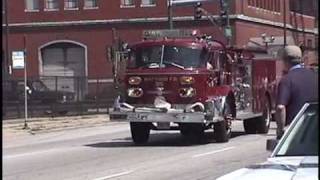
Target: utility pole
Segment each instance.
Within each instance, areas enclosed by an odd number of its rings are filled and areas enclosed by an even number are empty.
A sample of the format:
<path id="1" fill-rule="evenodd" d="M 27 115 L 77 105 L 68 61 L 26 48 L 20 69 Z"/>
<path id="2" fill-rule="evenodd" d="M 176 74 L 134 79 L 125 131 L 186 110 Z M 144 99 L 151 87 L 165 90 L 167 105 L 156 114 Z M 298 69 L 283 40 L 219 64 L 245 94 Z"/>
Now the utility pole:
<path id="1" fill-rule="evenodd" d="M 287 34 L 286 30 L 287 32 L 286 23 L 286 11 L 287 13 L 286 6 L 286 0 L 283 0 L 283 22 L 284 26 L 282 27 L 284 27 L 283 32 L 284 38 L 283 36 L 284 40 L 284 44 L 282 45 L 286 46 L 287 44 L 287 38 L 286 40 L 287 35 L 285 34 Z"/>
<path id="2" fill-rule="evenodd" d="M 6 52 L 3 54 L 5 54 L 4 63 L 4 77 L 5 75 L 4 79 L 7 79 L 8 77 L 9 71 L 8 67 L 9 69 L 9 56 L 10 58 L 9 53 L 10 55 L 9 50 L 9 39 L 8 41 L 9 35 L 9 31 L 8 14 L 8 1 L 6 0 L 4 1 L 5 9 L 5 26 L 6 30 L 5 31 L 6 35 L 6 39 L 5 41 L 6 45 L 5 49 L 6 47 Z"/>
<path id="3" fill-rule="evenodd" d="M 314 16 L 315 14 L 314 28 L 318 30 L 319 29 L 319 25 L 318 18 L 319 14 L 318 9 L 319 11 L 318 6 L 318 0 L 314 0 L 314 4 L 315 10 L 314 8 L 315 13 Z M 315 39 L 315 45 L 318 46 L 318 39 L 319 33 L 317 36 L 316 32 L 314 33 Z"/>
<path id="4" fill-rule="evenodd" d="M 169 29 L 173 29 L 172 13 L 172 0 L 168 0 L 168 17 Z"/>

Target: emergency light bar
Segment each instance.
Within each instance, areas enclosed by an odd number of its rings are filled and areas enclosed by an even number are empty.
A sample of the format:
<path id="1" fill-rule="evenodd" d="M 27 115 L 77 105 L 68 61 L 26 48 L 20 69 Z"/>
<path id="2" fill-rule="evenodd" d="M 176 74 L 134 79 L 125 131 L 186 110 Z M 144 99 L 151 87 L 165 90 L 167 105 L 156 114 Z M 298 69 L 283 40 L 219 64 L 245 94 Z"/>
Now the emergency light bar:
<path id="1" fill-rule="evenodd" d="M 147 30 L 143 31 L 143 38 L 148 39 L 152 39 L 163 38 L 167 37 L 168 38 L 186 38 L 195 37 L 200 34 L 198 30 L 184 29 L 165 29 L 163 30 Z"/>

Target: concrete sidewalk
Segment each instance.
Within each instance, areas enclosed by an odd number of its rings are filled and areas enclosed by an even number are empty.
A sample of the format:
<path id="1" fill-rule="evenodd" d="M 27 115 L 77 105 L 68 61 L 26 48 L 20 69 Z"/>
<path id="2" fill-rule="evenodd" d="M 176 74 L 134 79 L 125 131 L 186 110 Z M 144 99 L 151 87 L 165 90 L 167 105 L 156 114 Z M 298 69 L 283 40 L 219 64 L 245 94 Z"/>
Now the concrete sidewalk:
<path id="1" fill-rule="evenodd" d="M 98 114 L 100 115 L 93 115 L 75 116 L 57 117 L 53 118 L 49 117 L 43 118 L 32 118 L 28 119 L 27 123 L 29 128 L 27 129 L 23 129 L 24 125 L 24 119 L 7 120 L 3 120 L 2 123 L 3 137 L 10 137 L 22 135 L 27 135 L 41 133 L 71 129 L 86 127 L 91 127 L 95 126 L 104 125 L 109 121 L 109 115 L 105 114 L 105 115 Z"/>

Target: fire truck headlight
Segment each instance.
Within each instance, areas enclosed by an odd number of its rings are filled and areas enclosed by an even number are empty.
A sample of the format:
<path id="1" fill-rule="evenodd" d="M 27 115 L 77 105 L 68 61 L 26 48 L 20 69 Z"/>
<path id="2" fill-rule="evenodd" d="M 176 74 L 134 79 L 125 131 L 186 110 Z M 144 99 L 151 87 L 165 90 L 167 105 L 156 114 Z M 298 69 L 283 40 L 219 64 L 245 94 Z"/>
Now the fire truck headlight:
<path id="1" fill-rule="evenodd" d="M 140 97 L 143 95 L 143 90 L 140 88 L 129 88 L 127 91 L 129 97 L 139 98 Z"/>
<path id="2" fill-rule="evenodd" d="M 193 84 L 195 80 L 194 79 L 193 77 L 189 76 L 183 76 L 180 78 L 180 82 L 182 85 Z"/>
<path id="3" fill-rule="evenodd" d="M 190 87 L 188 88 L 183 88 L 179 89 L 179 93 L 180 97 L 184 98 L 188 98 L 192 97 L 196 95 L 196 90 L 194 88 Z"/>
<path id="4" fill-rule="evenodd" d="M 131 85 L 139 85 L 140 84 L 142 80 L 141 77 L 136 76 L 132 76 L 134 77 L 130 77 L 128 80 L 128 83 Z"/>

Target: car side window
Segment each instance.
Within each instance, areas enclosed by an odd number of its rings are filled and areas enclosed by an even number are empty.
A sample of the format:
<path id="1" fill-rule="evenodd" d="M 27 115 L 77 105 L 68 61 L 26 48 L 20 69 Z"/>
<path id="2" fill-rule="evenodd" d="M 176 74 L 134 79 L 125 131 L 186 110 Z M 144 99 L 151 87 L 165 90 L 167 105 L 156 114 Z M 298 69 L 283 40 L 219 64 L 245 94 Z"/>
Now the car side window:
<path id="1" fill-rule="evenodd" d="M 35 91 L 45 91 L 46 89 L 42 83 L 38 81 L 36 81 L 32 83 L 32 86 Z"/>
<path id="2" fill-rule="evenodd" d="M 318 142 L 319 138 L 318 131 L 318 114 L 314 112 L 307 112 L 301 116 L 295 127 L 290 133 L 290 134 L 281 148 L 277 154 L 277 155 L 282 156 L 301 156 L 314 155 L 318 155 Z"/>

